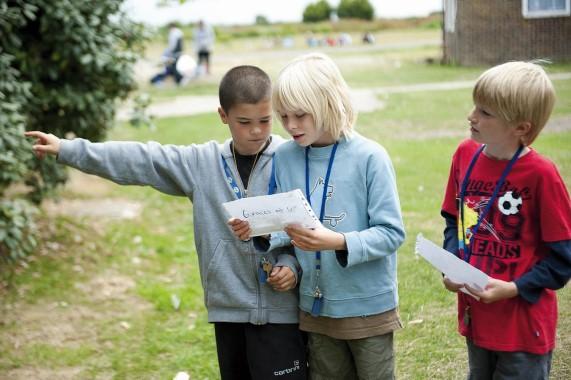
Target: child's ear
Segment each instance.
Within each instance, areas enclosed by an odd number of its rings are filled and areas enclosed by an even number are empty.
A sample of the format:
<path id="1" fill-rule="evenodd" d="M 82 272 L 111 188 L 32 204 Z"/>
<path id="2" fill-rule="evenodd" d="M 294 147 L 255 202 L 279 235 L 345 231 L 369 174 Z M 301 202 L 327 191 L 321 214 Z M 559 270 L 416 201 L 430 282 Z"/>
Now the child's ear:
<path id="1" fill-rule="evenodd" d="M 530 122 L 524 121 L 526 122 L 521 122 L 516 125 L 515 130 L 516 134 L 520 137 L 524 137 L 528 135 L 528 134 L 531 130 L 531 122 Z"/>
<path id="2" fill-rule="evenodd" d="M 223 109 L 222 107 L 218 107 L 218 113 L 221 119 L 222 123 L 227 124 L 228 124 L 228 117 L 226 113 Z"/>
<path id="3" fill-rule="evenodd" d="M 528 141 L 527 137 L 529 134 L 532 128 L 532 126 L 530 122 L 521 122 L 516 125 L 515 129 L 515 133 L 519 138 L 521 143 L 525 145 L 528 145 Z"/>

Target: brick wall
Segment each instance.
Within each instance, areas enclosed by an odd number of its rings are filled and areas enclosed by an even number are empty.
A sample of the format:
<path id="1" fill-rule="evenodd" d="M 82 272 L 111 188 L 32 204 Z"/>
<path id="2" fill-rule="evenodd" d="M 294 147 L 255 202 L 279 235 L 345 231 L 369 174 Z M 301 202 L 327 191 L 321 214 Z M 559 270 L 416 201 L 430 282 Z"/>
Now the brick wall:
<path id="1" fill-rule="evenodd" d="M 539 58 L 549 59 L 553 61 L 571 61 L 571 17 L 524 18 L 522 14 L 522 0 L 457 0 L 456 26 L 454 33 L 444 32 L 444 61 L 464 65 L 492 65 L 511 60 L 527 60 Z"/>

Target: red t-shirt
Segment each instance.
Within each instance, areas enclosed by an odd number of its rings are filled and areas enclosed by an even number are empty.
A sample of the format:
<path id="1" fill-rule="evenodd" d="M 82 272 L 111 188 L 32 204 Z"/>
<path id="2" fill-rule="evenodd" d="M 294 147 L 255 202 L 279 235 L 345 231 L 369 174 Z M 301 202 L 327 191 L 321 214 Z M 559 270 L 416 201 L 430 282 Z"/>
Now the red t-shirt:
<path id="1" fill-rule="evenodd" d="M 470 264 L 494 278 L 509 281 L 516 280 L 528 271 L 550 251 L 544 243 L 571 239 L 571 201 L 565 185 L 554 164 L 532 150 L 515 162 L 487 215 L 475 235 L 471 249 Z M 532 305 L 520 297 L 498 301 L 490 304 L 484 304 L 465 294 L 458 293 L 458 320 L 460 333 L 473 341 L 477 346 L 496 351 L 523 351 L 543 355 L 554 348 L 557 319 L 557 302 L 555 292 L 545 288 L 538 302 Z M 462 226 L 469 228 L 475 225 L 479 214 L 486 206 L 502 173 L 510 160 L 494 160 L 481 153 L 471 173 L 464 200 L 464 221 L 458 220 L 459 240 L 468 244 L 462 233 Z M 480 145 L 472 140 L 463 141 L 454 154 L 442 210 L 457 217 L 460 188 L 469 165 Z M 471 319 L 467 326 L 464 322 L 464 312 L 469 306 Z M 463 249 L 458 252 L 463 257 Z"/>

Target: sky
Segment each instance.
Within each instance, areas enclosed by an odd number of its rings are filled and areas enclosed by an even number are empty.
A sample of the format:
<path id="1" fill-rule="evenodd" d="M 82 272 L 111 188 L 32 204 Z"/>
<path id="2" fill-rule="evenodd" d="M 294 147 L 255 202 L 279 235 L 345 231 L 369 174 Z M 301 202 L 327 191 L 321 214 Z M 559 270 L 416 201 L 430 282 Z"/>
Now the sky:
<path id="1" fill-rule="evenodd" d="M 184 23 L 195 22 L 201 19 L 214 25 L 253 24 L 257 15 L 263 15 L 271 22 L 296 22 L 301 21 L 303 11 L 308 4 L 317 2 L 317 0 L 188 0 L 181 6 L 177 0 L 170 1 L 168 6 L 158 6 L 161 0 L 126 0 L 123 8 L 134 21 L 141 21 L 151 25 L 160 26 L 172 21 L 178 21 Z M 442 10 L 442 0 L 369 0 L 375 9 L 375 17 L 388 18 L 401 18 L 415 16 L 424 16 L 434 11 Z M 338 6 L 339 0 L 327 0 L 333 6 Z"/>

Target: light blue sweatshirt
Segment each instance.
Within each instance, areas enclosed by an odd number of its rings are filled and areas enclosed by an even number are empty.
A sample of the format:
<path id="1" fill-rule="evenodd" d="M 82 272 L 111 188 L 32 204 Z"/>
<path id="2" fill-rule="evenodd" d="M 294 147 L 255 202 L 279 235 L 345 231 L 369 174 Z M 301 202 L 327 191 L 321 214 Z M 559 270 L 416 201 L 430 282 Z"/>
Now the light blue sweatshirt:
<path id="1" fill-rule="evenodd" d="M 347 252 L 322 251 L 319 288 L 323 294 L 323 304 L 320 315 L 335 318 L 373 315 L 393 309 L 398 305 L 397 272 L 397 249 L 403 243 L 405 236 L 396 184 L 395 174 L 390 158 L 382 146 L 354 132 L 353 138 L 340 140 L 333 164 L 329 184 L 323 226 L 345 235 Z M 275 158 L 276 178 L 279 193 L 300 188 L 306 196 L 305 149 L 291 140 L 278 147 Z M 333 145 L 319 148 L 309 147 L 309 174 L 310 202 L 316 215 L 320 215 L 324 181 Z M 302 277 L 300 287 L 300 308 L 310 313 L 314 299 L 313 294 L 316 285 L 315 252 L 307 252 L 296 248 L 296 255 L 302 267 Z M 287 234 L 272 235 L 271 248 L 288 244 Z"/>

